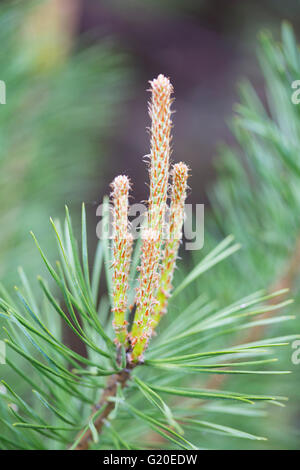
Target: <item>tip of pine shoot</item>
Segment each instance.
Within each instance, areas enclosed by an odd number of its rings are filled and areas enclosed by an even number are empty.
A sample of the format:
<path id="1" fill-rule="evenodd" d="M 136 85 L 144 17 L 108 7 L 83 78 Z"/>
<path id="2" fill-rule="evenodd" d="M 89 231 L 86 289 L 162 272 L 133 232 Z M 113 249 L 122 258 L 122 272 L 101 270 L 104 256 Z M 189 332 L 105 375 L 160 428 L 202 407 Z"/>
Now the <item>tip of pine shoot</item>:
<path id="1" fill-rule="evenodd" d="M 151 86 L 151 90 L 161 92 L 162 90 L 166 90 L 167 91 L 171 94 L 173 91 L 173 87 L 169 79 L 170 78 L 168 78 L 162 74 L 159 74 L 156 78 L 150 81 L 149 82 Z"/>

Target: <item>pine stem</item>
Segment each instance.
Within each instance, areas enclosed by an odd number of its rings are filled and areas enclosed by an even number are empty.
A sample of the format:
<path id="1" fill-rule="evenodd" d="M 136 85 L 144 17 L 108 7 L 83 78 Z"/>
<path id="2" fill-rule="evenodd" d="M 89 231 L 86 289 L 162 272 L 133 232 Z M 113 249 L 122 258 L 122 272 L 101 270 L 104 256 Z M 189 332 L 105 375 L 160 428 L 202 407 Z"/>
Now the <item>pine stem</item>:
<path id="1" fill-rule="evenodd" d="M 99 409 L 105 407 L 101 413 L 94 422 L 95 429 L 97 430 L 98 434 L 101 434 L 105 421 L 113 410 L 115 406 L 114 402 L 109 399 L 116 397 L 118 386 L 119 384 L 122 389 L 126 387 L 131 375 L 131 371 L 136 365 L 129 364 L 127 368 L 124 369 L 117 374 L 112 375 L 109 379 L 106 388 L 104 389 L 99 402 L 95 407 L 90 419 L 92 419 L 95 414 Z M 76 446 L 75 450 L 88 450 L 90 444 L 93 439 L 92 433 L 89 428 L 85 433 L 80 432 L 78 435 L 82 435 L 79 441 Z"/>

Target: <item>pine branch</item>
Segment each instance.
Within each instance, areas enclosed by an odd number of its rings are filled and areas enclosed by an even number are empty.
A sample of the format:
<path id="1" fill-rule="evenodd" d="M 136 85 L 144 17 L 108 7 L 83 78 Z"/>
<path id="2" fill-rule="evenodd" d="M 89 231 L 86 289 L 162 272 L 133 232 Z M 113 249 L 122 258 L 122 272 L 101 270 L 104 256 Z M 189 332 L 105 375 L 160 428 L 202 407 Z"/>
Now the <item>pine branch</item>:
<path id="1" fill-rule="evenodd" d="M 37 246 L 54 286 L 54 295 L 43 278 L 38 278 L 43 298 L 35 294 L 24 272 L 20 272 L 21 285 L 15 301 L 1 286 L 0 316 L 4 320 L 9 369 L 14 379 L 4 381 L 5 393 L 0 393 L 0 421 L 6 426 L 7 436 L 0 440 L 0 447 L 40 449 L 49 448 L 64 448 L 72 441 L 71 449 L 106 448 L 127 449 L 140 447 L 150 428 L 171 448 L 192 449 L 203 447 L 199 431 L 204 428 L 220 435 L 262 441 L 261 436 L 210 421 L 208 408 L 202 406 L 201 414 L 208 413 L 207 420 L 197 419 L 197 408 L 190 407 L 190 401 L 202 402 L 208 400 L 233 403 L 234 412 L 243 416 L 246 410 L 237 406 L 258 403 L 281 403 L 287 397 L 256 393 L 251 389 L 241 392 L 209 390 L 193 386 L 195 374 L 232 374 L 281 375 L 290 372 L 267 367 L 274 360 L 273 351 L 288 345 L 293 336 L 265 339 L 262 344 L 240 344 L 236 347 L 224 348 L 223 339 L 227 334 L 252 326 L 250 320 L 271 309 L 269 300 L 280 293 L 270 294 L 264 291 L 257 292 L 221 309 L 202 294 L 198 297 L 194 288 L 198 281 L 203 293 L 203 275 L 237 251 L 239 247 L 230 236 L 221 242 L 187 273 L 180 269 L 183 280 L 172 293 L 173 275 L 182 233 L 183 209 L 186 193 L 187 166 L 176 164 L 171 195 L 171 231 L 176 242 L 163 240 L 163 217 L 168 199 L 170 124 L 170 81 L 161 75 L 152 82 L 152 147 L 153 160 L 150 166 L 149 228 L 143 228 L 142 248 L 136 244 L 130 265 L 131 249 L 128 244 L 128 181 L 125 176 L 115 180 L 113 186 L 115 234 L 112 247 L 103 233 L 96 252 L 93 270 L 90 276 L 85 210 L 82 206 L 82 237 L 79 250 L 67 208 L 64 228 L 51 220 L 60 260 L 54 267 L 34 237 Z M 79 339 L 88 354 L 79 354 L 65 344 L 62 333 L 61 320 Z M 155 309 L 161 293 L 164 297 L 161 303 L 168 313 L 159 325 L 160 329 L 154 338 L 153 332 Z M 136 310 L 132 323 L 128 305 L 137 285 Z M 105 272 L 108 295 L 99 296 L 101 271 Z M 109 215 L 107 198 L 105 198 L 103 227 L 107 227 Z M 279 310 L 290 301 L 272 303 L 272 310 Z M 28 394 L 28 387 L 35 390 L 30 404 L 24 399 Z M 178 397 L 181 401 L 172 407 L 171 397 Z M 169 255 L 163 260 L 164 247 Z M 292 319 L 287 315 L 281 322 Z M 126 395 L 121 391 L 127 387 Z"/>

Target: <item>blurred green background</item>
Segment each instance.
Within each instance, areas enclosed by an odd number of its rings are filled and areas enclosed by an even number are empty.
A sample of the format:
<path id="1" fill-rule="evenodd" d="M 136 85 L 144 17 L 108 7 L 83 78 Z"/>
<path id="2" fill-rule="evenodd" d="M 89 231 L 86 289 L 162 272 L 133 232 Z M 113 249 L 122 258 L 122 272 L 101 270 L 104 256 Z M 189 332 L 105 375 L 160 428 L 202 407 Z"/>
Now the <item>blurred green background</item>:
<path id="1" fill-rule="evenodd" d="M 147 174 L 142 157 L 149 152 L 148 135 L 145 129 L 149 124 L 146 103 L 147 81 L 161 72 L 170 77 L 175 87 L 173 161 L 185 160 L 192 169 L 190 202 L 206 204 L 206 212 L 209 218 L 207 240 L 208 247 L 225 234 L 234 233 L 248 251 L 240 263 L 234 262 L 226 269 L 211 273 L 206 283 L 211 295 L 222 296 L 221 304 L 235 300 L 240 296 L 273 283 L 293 248 L 298 225 L 290 219 L 297 218 L 297 198 L 294 192 L 288 220 L 281 218 L 280 238 L 286 225 L 290 234 L 281 247 L 271 220 L 262 230 L 271 240 L 270 256 L 264 244 L 266 239 L 253 243 L 254 234 L 261 230 L 260 217 L 272 209 L 264 205 L 268 176 L 254 171 L 252 177 L 261 183 L 260 202 L 255 209 L 255 201 L 248 207 L 250 190 L 242 181 L 241 173 L 228 164 L 216 171 L 214 165 L 218 143 L 223 142 L 234 149 L 240 145 L 250 156 L 256 152 L 249 146 L 249 139 L 228 125 L 234 104 L 240 100 L 236 85 L 244 76 L 251 81 L 267 110 L 271 108 L 265 88 L 276 82 L 268 73 L 264 78 L 256 56 L 258 32 L 267 29 L 273 32 L 274 40 L 279 40 L 282 19 L 292 22 L 296 36 L 300 26 L 300 6 L 297 0 L 278 1 L 198 0 L 148 0 L 41 0 L 22 2 L 2 2 L 0 8 L 0 79 L 5 81 L 7 89 L 6 105 L 0 105 L 0 278 L 9 289 L 16 281 L 17 269 L 21 264 L 31 277 L 40 271 L 40 261 L 29 234 L 32 229 L 49 252 L 54 243 L 49 226 L 49 216 L 60 217 L 66 202 L 73 212 L 80 211 L 80 202 L 85 200 L 89 214 L 90 233 L 95 234 L 96 209 L 116 172 L 125 173 L 134 181 L 135 202 L 147 199 Z M 293 392 L 293 405 L 287 413 L 276 412 L 272 422 L 274 430 L 273 448 L 297 448 L 300 440 L 300 407 L 297 392 L 298 365 L 293 379 L 286 379 L 286 393 Z M 226 199 L 222 180 L 229 166 L 235 196 Z M 211 202 L 220 191 L 219 200 L 224 199 L 221 213 L 211 209 Z M 277 388 L 274 379 L 264 379 L 263 384 Z M 299 115 L 292 116 L 286 112 L 287 119 L 300 121 Z M 271 162 L 278 149 L 268 149 Z M 91 247 L 96 245 L 96 236 L 90 239 Z M 278 178 L 285 170 L 276 168 Z M 220 449 L 223 445 L 220 440 L 216 445 Z M 300 142 L 298 127 L 295 132 Z M 252 217 L 247 219 L 247 209 Z M 246 207 L 239 207 L 243 200 Z"/>

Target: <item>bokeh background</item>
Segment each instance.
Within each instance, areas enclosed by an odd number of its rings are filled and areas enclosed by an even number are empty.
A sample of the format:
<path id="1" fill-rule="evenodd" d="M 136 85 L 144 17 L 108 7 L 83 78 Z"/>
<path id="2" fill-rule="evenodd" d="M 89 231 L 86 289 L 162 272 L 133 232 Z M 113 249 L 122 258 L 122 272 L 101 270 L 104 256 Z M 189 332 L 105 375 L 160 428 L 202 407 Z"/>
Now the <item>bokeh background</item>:
<path id="1" fill-rule="evenodd" d="M 149 152 L 147 101 L 148 81 L 161 73 L 170 77 L 175 89 L 173 155 L 173 161 L 185 160 L 192 169 L 190 202 L 205 203 L 207 213 L 210 209 L 208 194 L 217 177 L 214 168 L 219 144 L 224 142 L 235 148 L 236 142 L 228 125 L 237 96 L 237 84 L 242 77 L 247 77 L 254 85 L 259 96 L 265 101 L 264 82 L 256 57 L 258 31 L 269 29 L 278 40 L 282 20 L 287 19 L 293 24 L 296 36 L 300 28 L 300 3 L 296 0 L 243 0 L 147 0 L 42 0 L 22 2 L 5 1 L 0 4 L 0 79 L 5 81 L 7 88 L 7 104 L 0 107 L 0 276 L 9 289 L 16 281 L 19 264 L 32 276 L 42 269 L 29 233 L 30 229 L 36 233 L 42 245 L 54 250 L 55 243 L 49 229 L 49 216 L 60 217 L 66 202 L 74 214 L 79 213 L 81 201 L 85 200 L 89 215 L 91 252 L 95 245 L 96 207 L 109 191 L 109 183 L 117 173 L 126 173 L 134 183 L 134 194 L 136 202 L 147 198 L 147 172 L 142 157 Z M 299 430 L 299 411 L 293 425 Z"/>
<path id="2" fill-rule="evenodd" d="M 30 230 L 47 239 L 49 216 L 58 217 L 65 202 L 72 208 L 84 199 L 90 212 L 94 214 L 96 205 L 109 190 L 109 183 L 117 172 L 127 173 L 133 181 L 136 202 L 147 198 L 147 174 L 142 157 L 149 152 L 147 101 L 148 80 L 162 73 L 170 77 L 175 88 L 176 100 L 174 107 L 173 161 L 185 160 L 192 168 L 190 202 L 210 204 L 206 196 L 207 189 L 214 177 L 213 162 L 220 142 L 236 145 L 228 124 L 237 95 L 237 83 L 245 75 L 263 97 L 263 79 L 256 59 L 257 33 L 266 27 L 278 37 L 280 24 L 283 18 L 291 20 L 296 30 L 300 23 L 298 1 L 234 1 L 188 0 L 184 1 L 94 0 L 39 0 L 25 2 L 1 2 L 1 78 L 7 84 L 7 104 L 1 107 L 0 191 L 1 195 L 0 276 L 14 280 L 17 267 L 30 259 L 30 266 L 35 269 L 33 245 L 28 234 Z"/>

